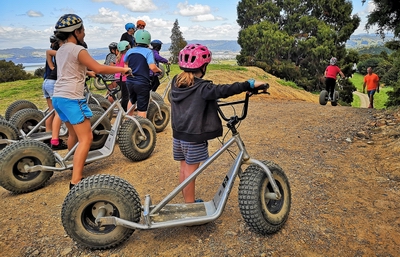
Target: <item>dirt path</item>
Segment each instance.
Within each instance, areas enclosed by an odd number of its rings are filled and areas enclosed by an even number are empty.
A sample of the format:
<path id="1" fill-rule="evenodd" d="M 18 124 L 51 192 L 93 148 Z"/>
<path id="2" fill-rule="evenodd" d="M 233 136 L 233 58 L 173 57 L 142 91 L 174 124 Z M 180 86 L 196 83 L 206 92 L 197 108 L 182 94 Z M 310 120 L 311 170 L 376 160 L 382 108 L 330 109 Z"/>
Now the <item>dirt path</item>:
<path id="1" fill-rule="evenodd" d="M 353 93 L 353 94 L 358 96 L 360 99 L 360 108 L 368 108 L 369 103 L 369 99 L 367 94 L 356 91 L 354 92 Z"/>
<path id="2" fill-rule="evenodd" d="M 292 209 L 287 223 L 279 233 L 264 237 L 249 231 L 240 214 L 237 198 L 237 181 L 223 214 L 217 221 L 198 227 L 183 227 L 146 231 L 135 231 L 126 243 L 114 249 L 102 251 L 92 251 L 78 246 L 65 233 L 61 224 L 60 212 L 63 201 L 68 191 L 70 172 L 57 173 L 50 180 L 47 186 L 40 190 L 28 194 L 14 195 L 1 188 L 0 249 L 9 256 L 207 256 L 396 256 L 400 251 L 400 231 L 399 156 L 387 142 L 360 138 L 355 135 L 361 131 L 369 135 L 368 124 L 375 120 L 373 115 L 380 112 L 376 110 L 323 106 L 313 103 L 297 101 L 274 100 L 267 96 L 252 98 L 248 117 L 240 127 L 241 134 L 250 152 L 255 158 L 275 161 L 282 167 L 289 178 L 292 191 Z M 149 159 L 136 163 L 129 162 L 117 149 L 111 158 L 88 165 L 85 169 L 85 176 L 96 174 L 113 174 L 124 178 L 134 185 L 143 202 L 144 195 L 150 194 L 154 203 L 160 201 L 178 182 L 178 164 L 172 160 L 171 145 L 171 130 L 169 128 L 158 134 L 156 150 Z M 210 200 L 221 180 L 229 157 L 225 155 L 218 164 L 197 179 L 197 196 Z M 216 139 L 210 142 L 210 151 L 217 149 L 220 145 Z M 183 201 L 180 194 L 175 201 Z"/>

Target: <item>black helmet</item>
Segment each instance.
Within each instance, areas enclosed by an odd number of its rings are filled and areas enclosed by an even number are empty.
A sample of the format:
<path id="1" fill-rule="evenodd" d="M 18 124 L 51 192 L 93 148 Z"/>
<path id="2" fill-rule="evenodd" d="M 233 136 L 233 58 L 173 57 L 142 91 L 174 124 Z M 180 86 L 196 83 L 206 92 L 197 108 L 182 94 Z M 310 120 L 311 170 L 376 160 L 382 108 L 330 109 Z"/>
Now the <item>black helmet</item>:
<path id="1" fill-rule="evenodd" d="M 58 39 L 53 35 L 51 36 L 50 37 L 50 43 L 54 43 L 58 41 Z"/>
<path id="2" fill-rule="evenodd" d="M 162 45 L 163 43 L 159 40 L 152 40 L 154 41 L 150 41 L 152 42 L 150 43 L 153 49 L 158 50 L 158 51 L 161 50 Z"/>
<path id="3" fill-rule="evenodd" d="M 109 44 L 109 50 L 111 51 L 112 50 L 116 50 L 118 45 L 116 42 L 113 42 Z"/>

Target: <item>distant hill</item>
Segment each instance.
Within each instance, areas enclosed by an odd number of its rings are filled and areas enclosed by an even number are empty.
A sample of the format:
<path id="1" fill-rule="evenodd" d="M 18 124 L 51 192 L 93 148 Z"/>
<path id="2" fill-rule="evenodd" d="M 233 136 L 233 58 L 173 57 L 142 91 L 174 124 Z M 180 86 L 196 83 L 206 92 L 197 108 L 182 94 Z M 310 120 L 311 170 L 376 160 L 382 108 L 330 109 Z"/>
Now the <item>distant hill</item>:
<path id="1" fill-rule="evenodd" d="M 12 61 L 17 64 L 18 63 L 26 64 L 27 63 L 45 63 L 45 53 L 46 49 L 35 49 L 26 45 L 26 47 L 20 48 L 0 49 L 0 60 L 4 59 L 7 61 Z M 188 43 L 198 43 L 206 45 L 213 53 L 213 57 L 216 59 L 230 59 L 235 57 L 240 51 L 240 47 L 236 40 L 188 40 Z M 346 43 L 346 48 L 360 48 L 370 46 L 382 46 L 385 42 L 393 39 L 393 35 L 388 35 L 384 41 L 377 34 L 361 34 L 359 35 L 352 35 Z M 89 44 L 88 51 L 95 60 L 104 60 L 109 51 L 107 47 L 101 48 L 91 49 Z M 164 57 L 169 57 L 169 51 L 170 43 L 164 43 L 161 51 Z"/>

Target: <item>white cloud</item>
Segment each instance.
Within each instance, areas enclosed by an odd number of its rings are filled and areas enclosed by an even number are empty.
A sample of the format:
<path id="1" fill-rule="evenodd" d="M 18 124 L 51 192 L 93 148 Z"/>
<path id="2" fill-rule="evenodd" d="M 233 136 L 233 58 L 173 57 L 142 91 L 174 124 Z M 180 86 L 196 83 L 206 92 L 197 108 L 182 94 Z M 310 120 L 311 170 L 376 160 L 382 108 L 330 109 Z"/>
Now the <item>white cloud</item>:
<path id="1" fill-rule="evenodd" d="M 43 17 L 43 15 L 40 11 L 36 11 L 30 10 L 25 13 L 30 17 Z"/>
<path id="2" fill-rule="evenodd" d="M 129 10 L 133 12 L 150 12 L 157 9 L 157 7 L 153 2 L 153 0 L 91 0 L 94 2 L 111 2 L 117 5 L 119 5 L 123 6 Z"/>
<path id="3" fill-rule="evenodd" d="M 237 40 L 238 34 L 240 27 L 236 24 L 237 25 L 227 24 L 223 24 L 218 26 L 210 27 L 199 26 L 199 25 L 188 27 L 182 27 L 180 28 L 182 32 L 183 36 L 186 40 L 196 40 L 194 39 L 203 40 Z M 201 33 L 198 32 L 201 31 Z"/>
<path id="4" fill-rule="evenodd" d="M 192 18 L 191 21 L 197 22 L 212 21 L 221 21 L 225 19 L 221 17 L 215 17 L 214 15 L 210 14 L 206 14 L 204 15 L 199 15 Z"/>
<path id="5" fill-rule="evenodd" d="M 184 3 L 178 3 L 177 8 L 179 9 L 178 12 L 180 15 L 185 16 L 195 16 L 209 14 L 211 13 L 211 10 L 209 6 L 207 5 L 203 5 L 197 4 L 193 5 L 189 5 L 187 1 Z"/>

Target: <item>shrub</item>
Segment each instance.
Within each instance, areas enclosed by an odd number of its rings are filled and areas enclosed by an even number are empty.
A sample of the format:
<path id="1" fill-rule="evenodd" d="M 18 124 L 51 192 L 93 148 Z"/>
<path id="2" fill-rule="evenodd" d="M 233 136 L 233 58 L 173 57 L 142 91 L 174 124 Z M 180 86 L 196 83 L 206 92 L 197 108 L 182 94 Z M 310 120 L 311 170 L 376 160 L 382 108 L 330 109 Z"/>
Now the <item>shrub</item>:
<path id="1" fill-rule="evenodd" d="M 11 61 L 7 61 L 3 59 L 4 60 L 0 60 L 0 83 L 21 80 L 31 79 L 33 78 L 32 74 L 27 73 L 22 65 L 23 64 L 15 64 Z"/>

